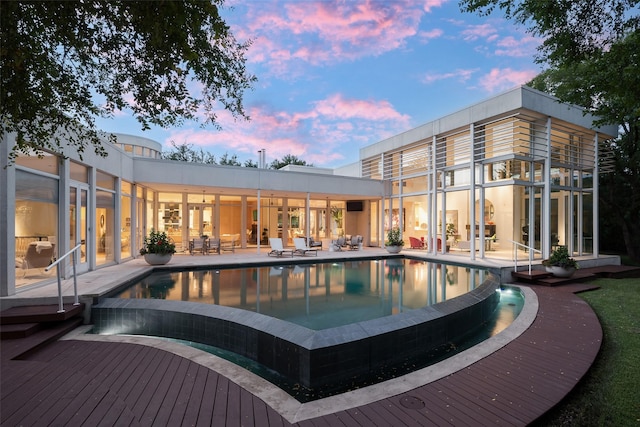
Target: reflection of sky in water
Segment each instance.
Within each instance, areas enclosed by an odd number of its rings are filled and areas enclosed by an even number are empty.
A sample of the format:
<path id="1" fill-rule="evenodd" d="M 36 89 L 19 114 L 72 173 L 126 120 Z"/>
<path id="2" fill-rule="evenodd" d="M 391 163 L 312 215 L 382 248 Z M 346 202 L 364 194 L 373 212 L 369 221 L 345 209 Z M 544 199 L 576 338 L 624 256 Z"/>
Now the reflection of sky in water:
<path id="1" fill-rule="evenodd" d="M 406 259 L 389 259 L 385 260 L 361 260 L 338 263 L 318 263 L 314 264 L 175 272 L 159 272 L 151 274 L 116 296 L 122 298 L 149 298 L 184 301 L 221 305 L 253 311 L 318 330 L 390 315 L 440 302 L 463 294 L 482 284 L 489 273 L 485 270 Z"/>

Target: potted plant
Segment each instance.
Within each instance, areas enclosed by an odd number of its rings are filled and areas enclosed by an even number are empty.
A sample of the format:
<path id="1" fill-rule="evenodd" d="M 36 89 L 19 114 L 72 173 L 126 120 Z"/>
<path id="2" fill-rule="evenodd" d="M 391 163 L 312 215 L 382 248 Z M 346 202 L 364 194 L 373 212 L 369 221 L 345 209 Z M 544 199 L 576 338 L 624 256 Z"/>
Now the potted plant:
<path id="1" fill-rule="evenodd" d="M 404 245 L 404 242 L 401 237 L 400 228 L 393 228 L 388 231 L 387 235 L 387 239 L 385 242 L 385 246 L 386 250 L 390 253 L 399 253 Z"/>
<path id="2" fill-rule="evenodd" d="M 164 232 L 157 231 L 151 229 L 149 236 L 145 238 L 141 249 L 140 250 L 140 254 L 144 256 L 146 262 L 152 265 L 162 265 L 168 263 L 175 252 L 175 245 Z"/>
<path id="3" fill-rule="evenodd" d="M 559 246 L 554 250 L 552 251 L 550 257 L 542 262 L 548 272 L 552 273 L 555 277 L 571 277 L 579 267 L 577 261 L 571 257 L 566 246 Z"/>

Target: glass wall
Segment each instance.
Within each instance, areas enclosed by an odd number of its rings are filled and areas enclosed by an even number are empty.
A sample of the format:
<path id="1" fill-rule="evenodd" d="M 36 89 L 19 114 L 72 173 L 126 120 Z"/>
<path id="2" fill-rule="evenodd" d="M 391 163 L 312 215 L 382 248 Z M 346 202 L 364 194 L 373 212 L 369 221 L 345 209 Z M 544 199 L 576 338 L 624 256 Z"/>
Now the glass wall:
<path id="1" fill-rule="evenodd" d="M 182 237 L 183 217 L 182 211 L 183 209 L 181 193 L 158 193 L 158 210 L 157 214 L 158 222 L 157 230 L 166 232 L 168 236 L 176 245 L 176 251 L 183 251 L 187 246 Z"/>
<path id="2" fill-rule="evenodd" d="M 132 222 L 131 218 L 132 214 L 132 193 L 133 187 L 129 182 L 121 181 L 120 214 L 120 225 L 121 229 L 120 236 L 121 243 L 120 247 L 121 253 L 121 258 L 127 258 L 131 256 L 132 238 L 131 240 Z"/>
<path id="3" fill-rule="evenodd" d="M 23 278 L 36 279 L 44 274 L 43 269 L 58 255 L 58 199 L 58 179 L 51 177 L 39 175 L 21 170 L 16 170 L 15 236 L 16 278 Z M 17 287 L 25 283 L 18 281 Z"/>
<path id="4" fill-rule="evenodd" d="M 239 246 L 241 241 L 241 234 L 243 229 L 242 224 L 242 201 L 240 196 L 220 196 L 220 208 L 219 237 L 222 242 L 234 242 L 235 246 Z"/>

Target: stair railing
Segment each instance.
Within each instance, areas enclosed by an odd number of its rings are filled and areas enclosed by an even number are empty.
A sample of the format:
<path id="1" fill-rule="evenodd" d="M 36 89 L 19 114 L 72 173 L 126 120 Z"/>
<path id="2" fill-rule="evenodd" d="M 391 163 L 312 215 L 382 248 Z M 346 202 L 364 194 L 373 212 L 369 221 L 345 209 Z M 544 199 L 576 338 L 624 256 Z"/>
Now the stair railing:
<path id="1" fill-rule="evenodd" d="M 62 313 L 65 312 L 62 293 L 61 277 L 60 263 L 68 257 L 71 256 L 72 260 L 73 272 L 74 294 L 74 305 L 79 305 L 78 292 L 77 288 L 76 259 L 76 253 L 82 245 L 82 243 L 79 243 L 72 249 L 56 260 L 51 264 L 45 268 L 45 271 L 50 271 L 54 266 L 56 267 L 57 275 L 58 292 L 59 306 L 58 313 Z"/>
<path id="2" fill-rule="evenodd" d="M 530 276 L 531 274 L 532 265 L 533 257 L 533 251 L 542 254 L 542 252 L 534 248 L 512 240 L 507 240 L 513 244 L 514 271 L 517 272 L 517 266 L 518 260 L 517 253 L 518 247 L 521 247 L 528 251 L 529 255 L 529 259 L 528 270 Z"/>

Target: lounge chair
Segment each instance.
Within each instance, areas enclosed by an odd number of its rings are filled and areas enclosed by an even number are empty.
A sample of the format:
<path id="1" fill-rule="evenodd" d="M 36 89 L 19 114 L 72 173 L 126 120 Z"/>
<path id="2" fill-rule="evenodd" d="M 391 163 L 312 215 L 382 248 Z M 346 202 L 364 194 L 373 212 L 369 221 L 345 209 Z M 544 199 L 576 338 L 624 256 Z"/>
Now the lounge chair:
<path id="1" fill-rule="evenodd" d="M 23 277 L 27 275 L 27 270 L 32 269 L 43 269 L 50 265 L 55 256 L 55 245 L 47 241 L 34 241 L 29 244 L 25 255 L 22 260 L 16 260 L 16 267 L 21 267 L 24 271 Z"/>
<path id="2" fill-rule="evenodd" d="M 317 241 L 312 238 L 314 237 L 309 237 L 308 240 L 308 246 L 311 248 L 319 248 L 319 250 L 322 250 L 322 241 Z"/>
<path id="3" fill-rule="evenodd" d="M 424 249 L 424 242 L 421 240 L 417 238 L 413 237 L 409 237 L 410 243 L 410 247 L 413 249 Z"/>
<path id="4" fill-rule="evenodd" d="M 308 253 L 312 253 L 317 256 L 317 253 L 318 249 L 316 248 L 312 248 L 308 247 L 306 243 L 304 238 L 295 238 L 293 239 L 295 247 L 294 254 L 298 254 L 302 256 L 304 256 Z"/>
<path id="5" fill-rule="evenodd" d="M 235 249 L 236 243 L 235 237 L 230 240 L 221 240 L 220 250 L 225 251 L 227 251 L 235 253 Z"/>
<path id="6" fill-rule="evenodd" d="M 269 242 L 272 250 L 268 254 L 268 256 L 275 256 L 280 257 L 286 253 L 290 253 L 292 257 L 294 251 L 290 249 L 285 249 L 283 246 L 282 238 L 269 238 Z"/>
<path id="7" fill-rule="evenodd" d="M 357 236 L 352 236 L 352 237 L 348 245 L 350 250 L 359 250 L 361 245 L 363 241 L 363 239 L 361 235 L 355 235 Z"/>

